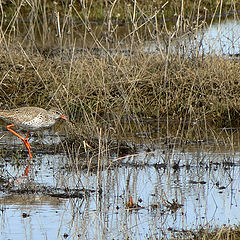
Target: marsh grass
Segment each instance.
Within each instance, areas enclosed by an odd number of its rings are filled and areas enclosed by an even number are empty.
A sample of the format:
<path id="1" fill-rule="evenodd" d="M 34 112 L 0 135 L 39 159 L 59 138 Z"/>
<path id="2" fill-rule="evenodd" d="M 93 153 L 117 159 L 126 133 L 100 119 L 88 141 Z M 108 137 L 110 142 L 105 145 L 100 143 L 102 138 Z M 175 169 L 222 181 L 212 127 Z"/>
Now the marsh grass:
<path id="1" fill-rule="evenodd" d="M 199 230 L 199 232 L 195 232 L 192 237 L 194 239 L 211 239 L 209 240 L 216 239 L 222 240 L 225 239 L 227 240 L 232 239 L 239 239 L 240 237 L 240 235 L 239 226 L 233 226 L 235 227 L 229 226 L 222 226 L 224 227 L 214 229 L 210 228 L 208 229 L 202 228 L 204 229 Z M 188 235 L 187 233 L 186 235 Z M 190 234 L 191 236 L 191 233 Z"/>
<path id="2" fill-rule="evenodd" d="M 200 1 L 193 6 L 187 2 L 185 6 L 181 0 L 181 8 L 177 12 L 173 25 L 168 24 L 168 4 L 159 6 L 151 5 L 146 9 L 141 2 L 126 3 L 122 6 L 116 1 L 103 3 L 100 12 L 104 9 L 106 16 L 103 20 L 103 25 L 95 26 L 91 21 L 96 14 L 95 5 L 84 1 L 79 6 L 71 1 L 61 2 L 21 1 L 8 5 L 0 4 L 4 16 L 9 20 L 7 24 L 2 21 L 1 28 L 1 51 L 0 74 L 1 108 L 10 108 L 28 105 L 40 106 L 46 108 L 56 106 L 66 112 L 70 120 L 66 131 L 70 142 L 79 142 L 84 147 L 83 140 L 94 149 L 98 149 L 99 138 L 102 143 L 111 142 L 121 139 L 127 139 L 145 132 L 150 139 L 156 138 L 160 139 L 163 133 L 168 138 L 174 136 L 183 140 L 196 140 L 196 135 L 201 139 L 206 138 L 206 132 L 211 122 L 218 127 L 230 127 L 239 125 L 238 115 L 239 111 L 239 83 L 238 79 L 240 67 L 239 62 L 231 59 L 207 55 L 203 55 L 201 41 L 195 41 L 197 35 L 207 26 L 211 26 L 215 19 L 220 22 L 223 17 L 222 13 L 223 9 L 227 12 L 237 10 L 237 1 L 234 5 L 222 4 L 212 7 L 210 11 L 214 12 L 210 21 L 205 8 Z M 119 8 L 124 9 L 124 15 L 129 23 L 123 33 L 119 24 L 116 20 Z M 153 40 L 158 50 L 152 54 L 145 49 L 146 40 Z M 191 15 L 187 19 L 185 10 L 192 6 Z M 162 121 L 166 127 L 162 127 Z M 152 134 L 153 125 L 155 130 Z"/>
<path id="3" fill-rule="evenodd" d="M 129 132 L 138 132 L 151 121 L 156 122 L 163 120 L 171 122 L 175 121 L 186 127 L 198 123 L 209 124 L 210 122 L 222 127 L 238 126 L 239 102 L 239 84 L 238 77 L 240 69 L 240 62 L 216 57 L 207 57 L 203 59 L 188 59 L 181 62 L 177 57 L 170 60 L 168 65 L 167 78 L 165 78 L 165 61 L 157 56 L 141 54 L 130 59 L 126 57 L 114 58 L 115 64 L 103 58 L 80 58 L 70 64 L 41 57 L 27 56 L 23 49 L 11 53 L 14 57 L 14 63 L 10 62 L 5 52 L 1 50 L 1 100 L 2 108 L 9 108 L 18 106 L 29 105 L 43 106 L 47 108 L 56 104 L 68 114 L 71 122 L 69 129 L 77 135 L 85 134 L 93 138 L 97 136 L 99 129 L 103 128 L 106 135 L 118 135 L 125 132 L 127 127 Z M 18 65 L 24 66 L 18 70 Z"/>

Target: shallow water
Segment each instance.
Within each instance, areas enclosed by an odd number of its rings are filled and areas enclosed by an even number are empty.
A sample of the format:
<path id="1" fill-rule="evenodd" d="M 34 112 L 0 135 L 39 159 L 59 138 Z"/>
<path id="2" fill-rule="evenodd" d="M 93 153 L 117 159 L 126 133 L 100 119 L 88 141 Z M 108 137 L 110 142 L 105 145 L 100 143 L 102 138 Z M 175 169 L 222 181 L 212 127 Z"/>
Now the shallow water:
<path id="1" fill-rule="evenodd" d="M 93 170 L 81 170 L 79 166 L 84 159 L 78 159 L 79 163 L 71 161 L 63 154 L 50 155 L 37 153 L 31 164 L 30 174 L 14 184 L 13 189 L 25 189 L 31 186 L 65 189 L 86 189 L 85 197 L 72 198 L 54 197 L 41 191 L 33 193 L 20 193 L 8 191 L 1 191 L 0 203 L 1 207 L 1 220 L 0 231 L 1 239 L 124 239 L 128 237 L 134 239 L 145 239 L 149 237 L 162 238 L 179 235 L 184 230 L 196 230 L 203 226 L 221 226 L 225 224 L 238 224 L 240 215 L 239 207 L 240 197 L 240 187 L 239 183 L 240 173 L 239 163 L 240 159 L 240 151 L 225 147 L 220 150 L 214 145 L 207 144 L 168 148 L 167 146 L 162 144 L 157 150 L 148 153 L 139 151 L 139 153 L 125 158 L 112 158 L 109 165 L 109 160 L 102 159 L 105 166 L 103 171 Z M 9 156 L 7 160 L 3 159 L 2 176 L 8 175 L 17 178 L 24 172 L 25 167 L 24 160 L 17 166 L 12 163 L 16 161 Z M 126 205 L 131 195 L 141 208 L 129 210 Z M 171 205 L 174 201 L 183 205 L 176 209 L 170 209 Z M 21 145 L 17 145 L 20 151 L 24 149 Z"/>
<path id="2" fill-rule="evenodd" d="M 239 57 L 240 49 L 240 40 L 239 36 L 240 28 L 240 20 L 234 20 L 226 19 L 226 20 L 214 23 L 208 27 L 200 29 L 192 34 L 185 34 L 186 36 L 177 37 L 172 39 L 171 42 L 166 45 L 162 41 L 157 42 L 153 41 L 144 43 L 144 48 L 145 52 L 152 53 L 158 53 L 165 52 L 170 50 L 170 53 L 173 53 L 188 57 L 193 57 L 197 55 L 205 56 L 209 54 L 213 55 L 224 56 L 235 56 Z"/>
<path id="3" fill-rule="evenodd" d="M 225 55 L 230 55 L 239 54 L 240 52 L 240 40 L 239 36 L 240 28 L 240 21 L 238 20 L 231 20 L 227 19 L 229 20 L 221 21 L 221 23 L 216 23 L 211 26 L 204 31 L 202 49 L 206 55 L 207 54 L 210 53 L 210 54 Z"/>

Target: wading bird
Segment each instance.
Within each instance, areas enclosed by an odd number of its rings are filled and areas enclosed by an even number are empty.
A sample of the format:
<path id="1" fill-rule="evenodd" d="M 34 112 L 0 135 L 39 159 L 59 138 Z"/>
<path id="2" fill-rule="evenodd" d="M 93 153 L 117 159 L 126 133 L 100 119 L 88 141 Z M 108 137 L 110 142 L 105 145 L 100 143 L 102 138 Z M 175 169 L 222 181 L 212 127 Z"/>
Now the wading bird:
<path id="1" fill-rule="evenodd" d="M 67 118 L 59 112 L 53 109 L 47 110 L 37 107 L 20 107 L 22 108 L 18 108 L 10 110 L 0 110 L 0 119 L 1 119 L 9 124 L 8 126 L 7 124 L 7 129 L 15 135 L 22 140 L 28 151 L 29 155 L 29 161 L 32 157 L 31 150 L 31 146 L 28 140 L 30 130 L 31 131 L 35 131 L 44 129 L 49 128 L 55 124 L 56 120 L 61 119 L 67 120 Z M 16 132 L 11 128 L 15 126 L 18 128 L 23 130 L 27 130 L 27 134 L 26 138 L 23 137 Z"/>

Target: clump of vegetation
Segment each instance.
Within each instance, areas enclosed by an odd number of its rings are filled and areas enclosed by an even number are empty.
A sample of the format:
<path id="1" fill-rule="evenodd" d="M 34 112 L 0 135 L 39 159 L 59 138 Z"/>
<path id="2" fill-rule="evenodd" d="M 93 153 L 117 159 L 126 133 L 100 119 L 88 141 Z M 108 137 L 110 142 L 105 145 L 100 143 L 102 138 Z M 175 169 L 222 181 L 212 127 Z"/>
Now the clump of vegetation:
<path id="1" fill-rule="evenodd" d="M 176 57 L 169 59 L 167 70 L 165 60 L 159 56 L 139 53 L 131 57 L 113 57 L 110 61 L 105 58 L 93 56 L 86 59 L 84 55 L 69 63 L 58 60 L 46 59 L 40 56 L 35 57 L 27 55 L 23 49 L 13 50 L 7 52 L 1 51 L 1 100 L 2 108 L 10 108 L 23 105 L 47 107 L 56 105 L 63 109 L 69 116 L 72 122 L 81 125 L 82 130 L 86 127 L 86 132 L 90 133 L 101 127 L 108 129 L 112 129 L 112 133 L 117 135 L 124 131 L 122 120 L 136 123 L 146 119 L 158 122 L 160 119 L 198 121 L 205 121 L 212 122 L 219 126 L 230 126 L 239 124 L 239 117 L 240 105 L 238 100 L 240 96 L 238 78 L 240 71 L 240 62 L 214 57 L 199 58 L 182 60 Z"/>
<path id="2" fill-rule="evenodd" d="M 21 16 L 24 17 L 34 14 L 38 14 L 44 17 L 52 15 L 54 11 L 59 13 L 61 17 L 65 17 L 66 14 L 71 14 L 75 20 L 79 20 L 79 15 L 83 19 L 93 21 L 101 23 L 105 22 L 110 17 L 112 20 L 121 24 L 133 21 L 133 16 L 137 20 L 146 20 L 147 16 L 155 14 L 158 11 L 162 12 L 163 11 L 169 21 L 169 24 L 179 16 L 186 18 L 190 21 L 195 21 L 197 15 L 203 16 L 206 14 L 211 16 L 217 13 L 231 14 L 239 9 L 240 5 L 239 1 L 225 1 L 217 2 L 219 1 L 201 0 L 203 1 L 196 0 L 172 1 L 174 0 L 166 1 L 161 1 L 143 0 L 133 1 L 129 0 L 121 1 L 98 0 L 92 1 L 71 1 L 73 0 L 62 1 L 58 0 L 54 1 L 49 0 L 41 1 L 32 0 L 32 1 L 23 2 L 19 1 L 4 1 L 1 3 L 5 16 L 10 20 L 16 13 L 16 11 L 20 11 Z M 160 21 L 162 17 L 161 14 L 157 15 L 157 16 Z"/>
<path id="3" fill-rule="evenodd" d="M 239 239 L 240 237 L 240 233 L 239 226 L 233 226 L 235 227 L 229 226 L 224 226 L 220 228 L 210 229 L 200 229 L 199 232 L 195 233 L 194 234 L 194 239 L 211 239 L 209 240 L 217 239 L 222 240 L 235 239 Z"/>
<path id="4" fill-rule="evenodd" d="M 71 2 L 67 4 L 34 1 L 20 5 L 16 2 L 2 4 L 3 16 L 7 17 L 6 9 L 15 8 L 14 15 L 7 16 L 12 20 L 7 24 L 2 24 L 1 39 L 0 85 L 1 97 L 1 108 L 10 108 L 22 106 L 38 106 L 47 108 L 53 105 L 59 107 L 68 114 L 72 123 L 68 128 L 69 137 L 76 139 L 83 136 L 88 139 L 98 139 L 101 132 L 106 139 L 115 139 L 121 136 L 126 137 L 150 128 L 149 122 L 158 126 L 156 131 L 161 132 L 160 123 L 163 119 L 167 125 L 174 121 L 173 127 L 175 134 L 180 132 L 180 128 L 186 129 L 197 123 L 202 123 L 205 131 L 210 122 L 218 126 L 231 126 L 239 124 L 239 103 L 238 78 L 240 70 L 240 63 L 231 59 L 208 55 L 204 55 L 201 51 L 201 39 L 196 42 L 196 38 L 204 27 L 208 25 L 207 16 L 202 14 L 201 6 L 208 2 L 196 2 L 192 5 L 187 1 L 181 5 L 181 12 L 177 15 L 175 24 L 170 28 L 166 22 L 167 14 L 162 9 L 176 3 L 170 1 L 153 12 L 148 10 L 157 7 L 154 2 L 145 9 L 141 1 L 129 3 L 132 7 L 125 11 L 131 21 L 131 27 L 126 26 L 124 33 L 120 33 L 120 26 L 112 22 L 113 11 L 122 7 L 122 3 L 104 1 L 99 6 L 105 6 L 104 10 L 111 9 L 104 20 L 106 24 L 100 27 L 94 28 L 90 17 L 96 6 L 85 4 L 76 5 Z M 230 5 L 225 3 L 215 6 L 215 13 L 221 13 L 226 6 L 229 12 L 237 7 L 237 3 Z M 185 9 L 192 8 L 192 15 L 198 10 L 197 21 L 191 22 L 186 17 Z M 155 51 L 146 50 L 145 39 L 154 40 Z M 188 41 L 182 41 L 183 36 L 187 37 Z M 24 21 L 24 17 L 28 17 L 28 21 Z M 210 25 L 215 19 L 214 14 Z M 160 24 L 159 18 L 163 20 Z"/>

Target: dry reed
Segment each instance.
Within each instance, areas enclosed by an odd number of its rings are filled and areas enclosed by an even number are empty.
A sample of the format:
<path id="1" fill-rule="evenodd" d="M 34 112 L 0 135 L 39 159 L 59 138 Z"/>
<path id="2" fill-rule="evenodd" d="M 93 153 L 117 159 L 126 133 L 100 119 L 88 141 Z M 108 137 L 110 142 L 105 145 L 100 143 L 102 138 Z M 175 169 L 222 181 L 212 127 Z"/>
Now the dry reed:
<path id="1" fill-rule="evenodd" d="M 124 34 L 120 34 L 120 25 L 114 23 L 117 10 L 121 6 L 115 1 L 106 8 L 106 24 L 95 28 L 91 21 L 94 6 L 83 3 L 79 6 L 70 1 L 62 5 L 55 1 L 51 8 L 48 2 L 28 1 L 27 5 L 17 3 L 13 6 L 14 12 L 8 24 L 1 24 L 1 69 L 0 74 L 1 108 L 9 108 L 25 105 L 34 105 L 47 108 L 51 105 L 57 106 L 65 111 L 73 122 L 68 131 L 70 136 L 76 138 L 82 136 L 89 141 L 99 138 L 99 131 L 103 132 L 102 139 L 114 139 L 120 137 L 132 136 L 144 129 L 149 131 L 149 122 L 154 122 L 158 136 L 162 134 L 160 126 L 163 119 L 167 125 L 166 136 L 175 135 L 182 138 L 186 135 L 191 136 L 194 123 L 202 123 L 203 127 L 200 131 L 207 131 L 207 126 L 211 122 L 218 126 L 229 126 L 238 125 L 239 102 L 238 79 L 240 68 L 239 62 L 230 59 L 213 56 L 204 56 L 201 51 L 201 40 L 197 44 L 194 40 L 204 27 L 212 24 L 215 17 L 220 20 L 224 5 L 213 7 L 215 13 L 210 22 L 200 0 L 192 9 L 192 14 L 190 18 L 186 19 L 186 8 L 191 5 L 181 3 L 181 10 L 177 15 L 175 24 L 170 28 L 166 15 L 168 4 L 157 7 L 152 5 L 146 10 L 140 3 L 125 4 L 125 11 L 131 24 L 127 25 L 128 29 Z M 145 40 L 150 38 L 155 41 L 158 50 L 153 53 L 145 50 Z M 1 3 L 1 8 L 4 14 L 6 6 Z M 236 9 L 236 3 L 228 9 Z M 198 18 L 189 22 L 193 15 Z M 188 41 L 182 42 L 183 35 Z M 171 129 L 175 129 L 175 133 L 170 134 Z M 188 129 L 183 135 L 182 129 Z M 78 47 L 81 41 L 81 48 Z"/>

